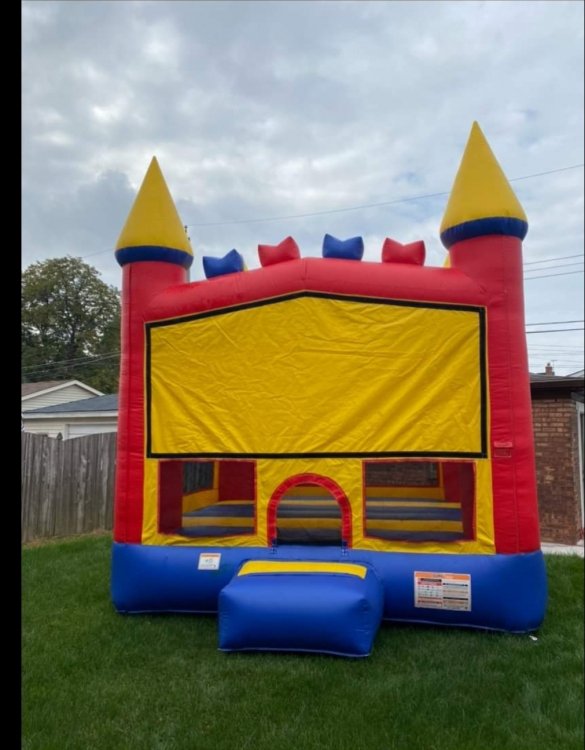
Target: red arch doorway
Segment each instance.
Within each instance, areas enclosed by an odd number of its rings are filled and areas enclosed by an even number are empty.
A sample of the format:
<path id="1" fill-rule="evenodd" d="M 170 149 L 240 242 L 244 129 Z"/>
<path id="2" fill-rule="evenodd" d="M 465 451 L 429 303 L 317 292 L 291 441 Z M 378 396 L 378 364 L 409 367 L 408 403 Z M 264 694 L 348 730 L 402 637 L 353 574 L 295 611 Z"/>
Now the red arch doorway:
<path id="1" fill-rule="evenodd" d="M 276 544 L 278 533 L 277 526 L 278 506 L 281 501 L 292 488 L 301 485 L 312 485 L 325 489 L 338 504 L 341 514 L 341 542 L 351 547 L 352 533 L 352 521 L 351 508 L 348 497 L 340 486 L 331 478 L 314 473 L 303 473 L 289 477 L 278 486 L 273 493 L 268 504 L 267 513 L 267 537 L 270 544 Z"/>

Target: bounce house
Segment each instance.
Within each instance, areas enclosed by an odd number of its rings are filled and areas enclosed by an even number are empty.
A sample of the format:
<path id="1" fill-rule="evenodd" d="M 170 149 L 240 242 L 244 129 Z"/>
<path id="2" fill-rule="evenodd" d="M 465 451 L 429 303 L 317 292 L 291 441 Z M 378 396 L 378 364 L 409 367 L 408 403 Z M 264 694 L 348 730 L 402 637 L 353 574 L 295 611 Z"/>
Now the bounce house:
<path id="1" fill-rule="evenodd" d="M 381 620 L 479 628 L 520 633 L 538 629 L 546 607 L 546 574 L 540 546 L 523 296 L 522 243 L 528 228 L 526 216 L 478 125 L 474 123 L 446 208 L 439 235 L 449 254 L 443 267 L 425 267 L 425 243 L 384 240 L 380 262 L 364 262 L 362 237 L 340 240 L 326 234 L 321 257 L 303 257 L 292 236 L 275 246 L 258 245 L 260 267 L 249 271 L 235 248 L 223 258 L 203 258 L 206 280 L 188 283 L 193 251 L 160 169 L 153 158 L 118 241 L 115 255 L 122 268 L 122 340 L 112 581 L 113 603 L 119 612 L 219 613 L 219 641 L 221 650 L 283 650 L 368 655 Z"/>

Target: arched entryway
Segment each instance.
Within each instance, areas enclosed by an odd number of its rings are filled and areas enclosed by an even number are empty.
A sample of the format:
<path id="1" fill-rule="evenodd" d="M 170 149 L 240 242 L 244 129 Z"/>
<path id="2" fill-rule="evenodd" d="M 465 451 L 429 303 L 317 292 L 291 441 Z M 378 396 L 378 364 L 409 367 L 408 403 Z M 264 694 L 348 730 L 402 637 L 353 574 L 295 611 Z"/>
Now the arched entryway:
<path id="1" fill-rule="evenodd" d="M 348 497 L 340 486 L 331 478 L 313 473 L 304 473 L 289 477 L 276 488 L 271 497 L 268 505 L 267 520 L 269 543 L 331 544 L 345 544 L 351 547 L 352 527 L 351 508 Z"/>

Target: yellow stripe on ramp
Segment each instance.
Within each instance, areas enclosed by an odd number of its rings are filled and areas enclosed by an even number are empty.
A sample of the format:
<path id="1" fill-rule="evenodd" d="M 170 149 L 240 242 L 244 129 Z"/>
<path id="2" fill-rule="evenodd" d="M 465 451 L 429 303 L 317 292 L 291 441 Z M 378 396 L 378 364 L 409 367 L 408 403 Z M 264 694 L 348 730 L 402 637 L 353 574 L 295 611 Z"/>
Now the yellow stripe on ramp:
<path id="1" fill-rule="evenodd" d="M 311 562 L 287 562 L 265 561 L 247 561 L 238 572 L 238 576 L 250 574 L 297 573 L 332 573 L 352 575 L 364 579 L 368 569 L 364 566 L 356 564 Z"/>

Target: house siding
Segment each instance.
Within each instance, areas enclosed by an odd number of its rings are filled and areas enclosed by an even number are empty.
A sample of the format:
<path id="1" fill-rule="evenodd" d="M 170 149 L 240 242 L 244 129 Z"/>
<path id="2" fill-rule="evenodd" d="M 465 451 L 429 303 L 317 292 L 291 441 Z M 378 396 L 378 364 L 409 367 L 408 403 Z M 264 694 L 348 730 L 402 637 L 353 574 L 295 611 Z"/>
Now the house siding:
<path id="1" fill-rule="evenodd" d="M 117 420 L 105 422 L 90 421 L 78 422 L 71 422 L 68 426 L 68 438 L 71 438 L 100 433 L 113 433 L 117 432 Z"/>
<path id="2" fill-rule="evenodd" d="M 77 385 L 72 384 L 63 388 L 39 395 L 35 395 L 31 397 L 21 401 L 21 411 L 24 412 L 59 404 L 95 397 L 96 394 L 86 390 Z"/>
<path id="3" fill-rule="evenodd" d="M 117 417 L 96 417 L 92 419 L 91 417 L 65 419 L 61 416 L 55 419 L 45 419 L 24 418 L 24 431 L 34 433 L 47 435 L 54 438 L 61 434 L 62 439 L 68 439 L 92 434 L 117 432 Z"/>
<path id="4" fill-rule="evenodd" d="M 542 541 L 566 544 L 575 544 L 582 535 L 582 523 L 580 507 L 580 476 L 579 465 L 577 411 L 575 403 L 571 398 L 542 398 L 533 399 L 532 403 L 538 497 Z"/>
<path id="5" fill-rule="evenodd" d="M 49 420 L 40 420 L 32 421 L 26 420 L 24 423 L 24 432 L 40 434 L 43 434 L 53 438 L 57 437 L 59 433 L 64 437 L 66 437 L 66 426 L 64 422 L 60 422 Z"/>

